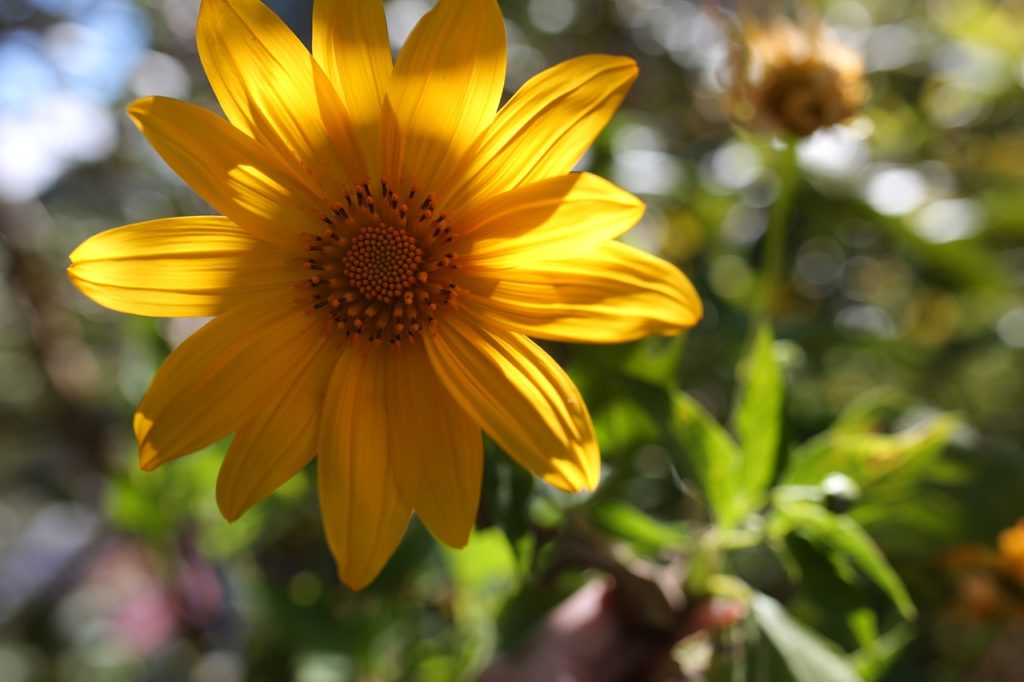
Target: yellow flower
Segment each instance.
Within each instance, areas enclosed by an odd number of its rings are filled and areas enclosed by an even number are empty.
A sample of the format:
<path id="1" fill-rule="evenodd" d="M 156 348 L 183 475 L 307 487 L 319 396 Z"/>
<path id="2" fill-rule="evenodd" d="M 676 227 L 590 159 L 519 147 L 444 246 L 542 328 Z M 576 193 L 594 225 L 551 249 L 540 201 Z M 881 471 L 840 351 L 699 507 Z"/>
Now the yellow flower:
<path id="1" fill-rule="evenodd" d="M 169 355 L 137 409 L 134 426 L 146 471 L 235 433 L 216 486 L 223 516 L 232 521 L 318 456 L 319 493 L 325 532 L 342 580 L 356 589 L 369 583 L 392 554 L 413 510 L 436 537 L 450 546 L 464 546 L 474 521 L 482 485 L 482 429 L 523 466 L 561 490 L 593 489 L 599 481 L 599 454 L 589 414 L 570 377 L 528 336 L 561 341 L 615 342 L 682 331 L 698 322 L 702 306 L 692 286 L 674 266 L 613 240 L 640 219 L 642 202 L 596 175 L 569 172 L 615 111 L 638 71 L 630 59 L 600 55 L 571 59 L 534 77 L 498 111 L 507 59 L 503 18 L 495 0 L 443 0 L 419 22 L 393 65 L 382 4 L 365 0 L 316 0 L 312 56 L 277 17 L 257 0 L 204 0 L 196 29 L 200 57 L 228 121 L 194 105 L 155 96 L 131 104 L 130 115 L 164 160 L 222 216 L 172 218 L 126 226 L 97 235 L 72 252 L 69 276 L 85 295 L 114 310 L 152 316 L 216 316 Z"/>
<path id="2" fill-rule="evenodd" d="M 743 121 L 751 121 L 761 127 L 806 137 L 818 129 L 836 124 L 851 116 L 863 103 L 867 92 L 864 76 L 864 61 L 858 52 L 829 37 L 823 24 L 801 29 L 780 17 L 768 24 L 748 23 L 736 41 L 730 96 L 734 116 Z"/>

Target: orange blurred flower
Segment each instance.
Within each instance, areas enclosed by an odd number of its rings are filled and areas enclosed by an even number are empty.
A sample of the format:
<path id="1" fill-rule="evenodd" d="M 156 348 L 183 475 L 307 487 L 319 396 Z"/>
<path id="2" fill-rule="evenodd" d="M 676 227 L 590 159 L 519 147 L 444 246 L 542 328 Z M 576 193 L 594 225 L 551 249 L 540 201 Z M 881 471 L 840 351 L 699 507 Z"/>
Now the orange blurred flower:
<path id="1" fill-rule="evenodd" d="M 1024 587 L 1024 517 L 1013 526 L 1004 530 L 999 534 L 997 542 L 1000 564 L 1005 574 L 1011 578 L 1020 585 Z"/>

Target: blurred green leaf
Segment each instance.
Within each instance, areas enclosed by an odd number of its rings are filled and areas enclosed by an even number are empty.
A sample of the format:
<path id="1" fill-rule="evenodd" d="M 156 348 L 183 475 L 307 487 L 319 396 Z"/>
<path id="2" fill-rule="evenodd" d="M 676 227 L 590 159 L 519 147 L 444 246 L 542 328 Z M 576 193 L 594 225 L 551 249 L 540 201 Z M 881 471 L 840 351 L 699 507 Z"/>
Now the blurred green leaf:
<path id="1" fill-rule="evenodd" d="M 572 350 L 572 375 L 579 383 L 585 395 L 587 391 L 584 387 L 591 386 L 595 389 L 600 389 L 603 381 L 609 377 L 626 378 L 652 386 L 665 387 L 672 385 L 683 356 L 686 342 L 686 335 L 670 337 L 651 337 L 630 343 L 610 345 L 574 346 Z"/>
<path id="2" fill-rule="evenodd" d="M 776 504 L 775 511 L 784 521 L 784 527 L 832 553 L 848 559 L 887 594 L 904 617 L 910 619 L 916 617 L 917 611 L 902 581 L 870 536 L 859 524 L 846 515 L 834 514 L 818 504 L 798 501 L 786 501 Z"/>
<path id="3" fill-rule="evenodd" d="M 863 642 L 862 648 L 852 654 L 851 659 L 862 678 L 868 682 L 872 682 L 882 678 L 907 646 L 914 639 L 915 629 L 908 623 L 904 622 L 897 625 L 881 636 L 875 636 L 868 641 Z"/>
<path id="4" fill-rule="evenodd" d="M 472 533 L 467 545 L 459 550 L 444 547 L 444 557 L 454 580 L 456 595 L 455 609 L 459 620 L 484 621 L 493 621 L 509 596 L 520 586 L 517 558 L 512 545 L 503 531 L 498 527 Z"/>
<path id="5" fill-rule="evenodd" d="M 846 623 L 857 642 L 860 647 L 869 647 L 879 636 L 877 619 L 877 615 L 872 609 L 865 606 L 861 606 L 854 609 L 847 614 Z"/>
<path id="6" fill-rule="evenodd" d="M 650 551 L 657 551 L 664 548 L 680 549 L 692 543 L 692 538 L 684 528 L 659 521 L 626 502 L 612 501 L 593 508 L 591 516 L 596 525 L 607 532 L 625 539 Z"/>
<path id="7" fill-rule="evenodd" d="M 891 387 L 880 387 L 861 394 L 854 398 L 835 419 L 827 432 L 834 435 L 842 433 L 861 433 L 880 430 L 882 424 L 893 419 L 906 407 L 907 395 L 901 391 Z"/>
<path id="8" fill-rule="evenodd" d="M 983 447 L 964 452 L 953 446 L 933 461 L 927 462 L 928 486 L 915 484 L 898 472 L 876 483 L 870 494 L 851 510 L 851 515 L 871 532 L 892 556 L 917 563 L 940 551 L 964 542 L 990 542 L 997 532 L 1015 522 L 1021 515 L 1021 501 L 1024 497 L 1024 458 L 1017 449 L 1001 447 L 988 440 Z"/>
<path id="9" fill-rule="evenodd" d="M 593 421 L 603 452 L 612 453 L 628 452 L 641 444 L 651 442 L 658 439 L 661 433 L 659 417 L 651 414 L 655 409 L 655 405 L 639 396 L 631 395 L 621 381 L 607 381 L 607 388 L 620 396 L 628 396 L 633 399 L 624 399 L 610 400 L 592 409 Z M 664 393 L 647 387 L 643 387 L 644 391 L 634 391 L 638 394 L 651 393 Z M 664 404 L 665 400 L 663 394 L 655 396 Z"/>
<path id="10" fill-rule="evenodd" d="M 957 417 L 949 414 L 940 414 L 922 421 L 910 428 L 895 434 L 857 433 L 844 429 L 837 431 L 830 429 L 791 450 L 790 463 L 781 479 L 786 484 L 817 485 L 831 472 L 840 472 L 850 477 L 860 486 L 864 488 L 895 471 L 912 465 L 923 474 L 926 464 L 942 452 L 961 422 Z"/>
<path id="11" fill-rule="evenodd" d="M 857 682 L 861 679 L 847 660 L 835 650 L 835 645 L 821 637 L 791 617 L 778 601 L 762 593 L 756 593 L 750 603 L 752 614 L 759 627 L 781 656 L 796 682 Z"/>
<path id="12" fill-rule="evenodd" d="M 625 374 L 657 386 L 671 385 L 684 352 L 686 336 L 681 335 L 669 338 L 651 337 L 631 346 L 632 351 L 622 365 L 622 370 Z"/>
<path id="13" fill-rule="evenodd" d="M 673 393 L 673 415 L 668 429 L 680 448 L 679 456 L 683 457 L 689 465 L 682 468 L 692 470 L 702 488 L 711 510 L 720 525 L 726 528 L 733 527 L 740 519 L 742 508 L 739 497 L 742 493 L 738 486 L 737 472 L 741 454 L 735 442 L 722 426 L 694 399 L 682 391 Z"/>
<path id="14" fill-rule="evenodd" d="M 452 673 L 455 668 L 478 670 L 494 654 L 498 641 L 497 619 L 509 600 L 522 586 L 522 573 L 519 560 L 512 544 L 501 528 L 493 527 L 472 533 L 466 547 L 459 549 L 443 548 L 443 556 L 452 578 L 454 621 L 464 635 L 458 658 L 439 659 L 432 662 L 429 674 L 421 670 L 418 679 L 445 680 L 463 678 Z"/>
<path id="15" fill-rule="evenodd" d="M 750 505 L 756 508 L 763 503 L 765 493 L 774 477 L 782 429 L 784 393 L 784 378 L 783 373 L 773 354 L 773 335 L 770 325 L 764 324 L 757 330 L 746 358 L 739 367 L 738 397 L 731 418 L 732 428 L 741 446 L 742 460 L 739 470 L 742 485 Z"/>
<path id="16" fill-rule="evenodd" d="M 966 287 L 1005 287 L 1009 279 L 1006 269 L 983 244 L 979 239 L 961 239 L 939 243 L 924 238 L 911 222 L 904 217 L 886 216 L 877 213 L 869 206 L 862 204 L 848 204 L 843 207 L 851 216 L 858 216 L 884 235 L 910 259 L 916 262 L 919 268 L 951 284 Z M 907 130 L 903 129 L 897 135 L 905 135 Z"/>
<path id="17" fill-rule="evenodd" d="M 193 525 L 198 532 L 198 543 L 205 556 L 224 559 L 250 550 L 256 541 L 266 542 L 275 536 L 288 531 L 296 521 L 297 512 L 308 499 L 309 477 L 301 471 L 234 522 L 225 521 L 217 505 L 215 492 L 217 477 L 229 440 L 225 439 L 151 472 L 141 471 L 133 460 L 126 462 L 107 490 L 104 505 L 111 522 L 119 529 L 140 535 L 156 546 L 175 542 L 182 530 Z"/>
<path id="18" fill-rule="evenodd" d="M 484 527 L 494 525 L 500 526 L 513 544 L 527 532 L 529 525 L 529 515 L 530 497 L 535 482 L 532 474 L 516 463 L 503 452 L 487 437 L 485 441 L 484 480 L 478 517 L 479 523 Z"/>
<path id="19" fill-rule="evenodd" d="M 584 396 L 592 417 L 604 457 L 610 460 L 627 455 L 641 445 L 656 441 L 663 437 L 663 425 L 668 421 L 671 409 L 668 390 L 674 379 L 682 345 L 674 339 L 648 339 L 642 342 L 619 346 L 573 347 L 573 362 L 570 374 Z"/>

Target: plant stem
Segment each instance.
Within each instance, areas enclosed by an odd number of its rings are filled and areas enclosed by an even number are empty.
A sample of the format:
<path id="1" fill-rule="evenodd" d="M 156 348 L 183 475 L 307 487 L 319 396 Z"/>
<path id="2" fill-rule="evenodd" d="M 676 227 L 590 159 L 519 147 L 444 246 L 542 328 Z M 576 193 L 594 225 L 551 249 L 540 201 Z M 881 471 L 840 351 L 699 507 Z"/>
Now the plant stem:
<path id="1" fill-rule="evenodd" d="M 796 155 L 795 139 L 787 138 L 782 149 L 778 150 L 776 167 L 780 180 L 779 194 L 771 208 L 769 223 L 766 231 L 763 256 L 763 270 L 756 302 L 753 321 L 756 328 L 771 319 L 774 300 L 780 287 L 784 272 L 786 236 L 790 221 L 790 213 L 799 177 Z"/>

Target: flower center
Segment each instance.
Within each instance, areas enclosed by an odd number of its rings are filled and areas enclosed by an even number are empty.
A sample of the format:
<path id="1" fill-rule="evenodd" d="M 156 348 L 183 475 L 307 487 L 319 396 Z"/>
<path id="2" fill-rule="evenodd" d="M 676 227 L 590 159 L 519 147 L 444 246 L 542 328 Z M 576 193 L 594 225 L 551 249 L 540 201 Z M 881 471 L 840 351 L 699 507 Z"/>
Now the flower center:
<path id="1" fill-rule="evenodd" d="M 423 329 L 434 329 L 440 306 L 453 305 L 460 288 L 450 278 L 456 268 L 456 254 L 449 250 L 454 237 L 446 215 L 438 212 L 432 195 L 420 199 L 414 186 L 400 193 L 386 181 L 382 179 L 379 192 L 372 192 L 368 183 L 358 186 L 354 192 L 344 192 L 344 201 L 336 206 L 332 215 L 323 217 L 326 226 L 321 234 L 306 233 L 307 253 L 302 260 L 310 275 L 299 285 L 311 291 L 311 308 L 326 314 L 330 330 L 339 330 L 346 338 L 365 339 L 377 345 L 386 342 L 396 347 L 403 341 L 413 342 Z"/>
<path id="2" fill-rule="evenodd" d="M 366 298 L 386 302 L 398 297 L 415 284 L 423 252 L 417 245 L 415 240 L 404 231 L 383 223 L 376 226 L 372 225 L 362 228 L 353 239 L 349 248 L 343 259 L 344 273 L 350 284 L 359 290 Z"/>

